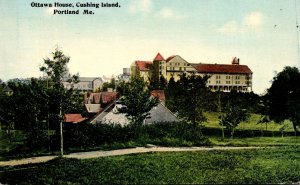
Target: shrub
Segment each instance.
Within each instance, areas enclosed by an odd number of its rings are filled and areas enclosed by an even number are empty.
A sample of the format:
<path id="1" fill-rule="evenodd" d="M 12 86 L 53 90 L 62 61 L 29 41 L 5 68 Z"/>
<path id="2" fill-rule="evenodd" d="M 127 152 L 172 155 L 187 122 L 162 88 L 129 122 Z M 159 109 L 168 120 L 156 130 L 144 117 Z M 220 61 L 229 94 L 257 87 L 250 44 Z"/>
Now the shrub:
<path id="1" fill-rule="evenodd" d="M 131 141 L 135 141 L 135 143 L 144 146 L 149 143 L 166 146 L 190 146 L 195 145 L 199 146 L 206 145 L 211 145 L 210 141 L 202 135 L 199 125 L 196 129 L 193 125 L 182 122 L 161 122 L 157 123 L 143 125 L 139 138 L 135 138 L 134 128 L 129 125 L 123 127 L 117 124 L 97 124 L 93 125 L 87 124 L 81 124 L 77 125 L 73 124 L 69 124 L 65 125 L 64 144 L 66 149 L 71 148 L 85 148 L 95 147 L 108 144 L 127 143 Z"/>

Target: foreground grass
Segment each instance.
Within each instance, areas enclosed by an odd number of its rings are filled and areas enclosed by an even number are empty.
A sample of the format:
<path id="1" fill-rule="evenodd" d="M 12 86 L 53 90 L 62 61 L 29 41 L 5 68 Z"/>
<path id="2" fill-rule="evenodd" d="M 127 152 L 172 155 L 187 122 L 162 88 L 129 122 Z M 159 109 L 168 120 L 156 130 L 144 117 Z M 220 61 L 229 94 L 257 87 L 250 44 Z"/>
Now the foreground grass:
<path id="1" fill-rule="evenodd" d="M 178 152 L 172 152 L 141 154 L 83 160 L 67 159 L 57 159 L 44 164 L 23 166 L 14 168 L 5 168 L 0 175 L 0 183 L 17 184 L 97 184 L 101 183 L 108 184 L 126 184 L 130 183 L 147 184 L 184 184 L 215 184 L 213 183 L 222 184 L 247 184 L 288 183 L 300 181 L 300 164 L 299 160 L 300 146 L 291 146 L 289 147 L 277 147 L 251 150 L 227 151 Z"/>
<path id="2" fill-rule="evenodd" d="M 300 146 L 300 137 L 296 137 L 292 136 L 288 137 L 259 137 L 241 138 L 237 138 L 231 139 L 225 138 L 224 141 L 219 137 L 213 136 L 211 137 L 209 137 L 209 139 L 214 146 L 256 146 L 260 147 L 273 146 Z"/>

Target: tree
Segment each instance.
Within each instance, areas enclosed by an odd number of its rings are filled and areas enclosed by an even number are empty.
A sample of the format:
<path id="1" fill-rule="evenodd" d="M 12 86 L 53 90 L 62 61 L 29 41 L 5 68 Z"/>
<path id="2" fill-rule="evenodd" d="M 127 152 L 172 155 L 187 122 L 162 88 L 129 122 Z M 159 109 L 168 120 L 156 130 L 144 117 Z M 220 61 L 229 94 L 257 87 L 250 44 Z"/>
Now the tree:
<path id="1" fill-rule="evenodd" d="M 277 122 L 281 122 L 287 119 L 293 123 L 293 127 L 295 131 L 295 135 L 298 135 L 299 133 L 298 127 L 300 126 L 300 87 L 300 73 L 298 68 L 294 67 L 286 66 L 283 71 L 277 74 L 273 79 L 272 86 L 268 89 L 267 96 L 266 94 L 269 104 L 269 115 L 271 119 Z"/>
<path id="2" fill-rule="evenodd" d="M 45 143 L 47 141 L 45 132 L 44 131 L 46 127 L 44 122 L 46 118 L 45 113 L 47 109 L 47 98 L 45 93 L 42 87 L 42 80 L 33 78 L 29 80 L 12 79 L 8 81 L 8 86 L 14 91 L 13 95 L 9 96 L 3 96 L 0 100 L 0 120 L 6 127 L 9 133 L 11 129 L 17 129 L 25 131 L 26 137 L 26 145 L 31 149 L 40 149 Z"/>
<path id="3" fill-rule="evenodd" d="M 169 81 L 167 85 L 165 93 L 166 93 L 166 102 L 165 102 L 167 107 L 173 112 L 178 112 L 178 108 L 177 104 L 178 100 L 177 95 L 179 95 L 180 89 L 178 88 L 173 76 L 172 76 Z"/>
<path id="4" fill-rule="evenodd" d="M 59 124 L 54 125 L 59 125 L 59 129 L 56 129 L 60 136 L 60 155 L 63 156 L 63 124 L 64 114 L 71 108 L 69 100 L 68 102 L 69 97 L 73 94 L 73 89 L 65 90 L 61 82 L 62 79 L 68 71 L 67 66 L 71 58 L 65 55 L 64 55 L 63 51 L 58 48 L 52 53 L 52 59 L 48 58 L 44 59 L 44 65 L 40 67 L 40 71 L 44 72 L 46 76 L 47 84 L 47 92 L 51 101 L 48 102 L 49 110 L 50 115 L 51 113 L 51 121 Z M 72 75 L 74 76 L 69 75 L 68 83 L 78 83 L 78 75 Z"/>
<path id="5" fill-rule="evenodd" d="M 141 128 L 144 121 L 150 113 L 149 112 L 152 108 L 158 104 L 158 100 L 151 96 L 150 91 L 146 86 L 146 84 L 143 79 L 144 78 L 137 77 L 132 79 L 127 83 L 124 82 L 120 84 L 119 94 L 120 93 L 121 94 L 120 103 L 123 105 L 119 110 L 120 113 L 124 113 L 128 119 L 135 130 L 135 137 L 138 138 L 141 131 Z"/>
<path id="6" fill-rule="evenodd" d="M 115 89 L 116 87 L 116 85 L 115 78 L 112 78 L 110 82 L 107 82 L 103 83 L 102 87 L 102 91 L 107 91 L 109 87 L 110 88 Z"/>
<path id="7" fill-rule="evenodd" d="M 242 121 L 244 121 L 248 120 L 249 116 L 246 111 L 245 109 L 242 109 L 238 106 L 234 105 L 230 105 L 225 111 L 225 114 L 220 116 L 219 124 L 223 127 L 224 125 L 227 129 L 231 130 L 230 131 L 231 138 L 232 140 L 234 135 L 235 129 Z"/>
<path id="8" fill-rule="evenodd" d="M 206 88 L 206 83 L 209 77 L 208 76 L 200 77 L 202 76 L 197 76 L 193 74 L 189 76 L 185 74 L 184 74 L 180 76 L 180 80 L 176 82 L 176 87 L 175 85 L 176 91 L 176 97 L 174 98 L 178 99 L 175 102 L 177 107 L 178 107 L 177 111 L 179 116 L 180 117 L 189 123 L 194 125 L 195 128 L 201 123 L 207 120 L 203 114 L 203 112 L 204 108 L 207 103 L 206 98 L 208 91 L 207 86 Z"/>
<path id="9" fill-rule="evenodd" d="M 167 81 L 163 75 L 161 75 L 159 79 L 159 89 L 163 90 L 164 89 L 165 89 L 167 82 Z"/>

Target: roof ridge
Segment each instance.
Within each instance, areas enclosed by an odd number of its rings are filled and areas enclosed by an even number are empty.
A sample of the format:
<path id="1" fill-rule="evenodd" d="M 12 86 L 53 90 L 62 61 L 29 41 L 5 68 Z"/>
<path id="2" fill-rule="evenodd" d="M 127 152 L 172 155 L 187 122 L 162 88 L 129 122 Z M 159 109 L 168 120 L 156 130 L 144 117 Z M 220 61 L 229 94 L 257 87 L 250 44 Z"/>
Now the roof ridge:
<path id="1" fill-rule="evenodd" d="M 164 57 L 158 52 L 156 56 L 153 60 L 154 61 L 165 61 Z"/>

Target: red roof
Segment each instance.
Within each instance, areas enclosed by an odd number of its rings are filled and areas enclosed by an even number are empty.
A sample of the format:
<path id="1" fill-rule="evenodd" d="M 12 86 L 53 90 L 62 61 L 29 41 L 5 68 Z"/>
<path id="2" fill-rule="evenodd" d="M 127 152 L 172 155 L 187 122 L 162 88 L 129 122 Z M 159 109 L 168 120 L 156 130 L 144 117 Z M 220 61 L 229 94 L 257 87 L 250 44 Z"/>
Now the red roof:
<path id="1" fill-rule="evenodd" d="M 99 93 L 91 93 L 90 97 L 91 95 L 93 99 L 93 103 L 95 104 L 99 104 L 100 102 L 100 98 L 101 94 Z"/>
<path id="2" fill-rule="evenodd" d="M 171 55 L 173 56 L 168 57 L 166 61 L 167 62 L 168 62 L 174 58 L 175 57 L 177 56 L 175 55 Z"/>
<path id="3" fill-rule="evenodd" d="M 150 70 L 151 66 L 152 66 L 152 62 L 148 61 L 136 61 L 136 65 L 139 70 L 142 71 L 146 71 Z"/>
<path id="4" fill-rule="evenodd" d="M 101 93 L 102 97 L 102 103 L 108 103 L 112 102 L 117 99 L 117 92 L 103 92 Z"/>
<path id="5" fill-rule="evenodd" d="M 161 54 L 159 52 L 154 59 L 153 61 L 164 61 L 165 60 Z"/>
<path id="6" fill-rule="evenodd" d="M 151 93 L 151 95 L 157 98 L 158 98 L 158 99 L 160 102 L 165 101 L 165 95 L 163 90 L 153 90 Z"/>
<path id="7" fill-rule="evenodd" d="M 87 119 L 87 118 L 82 117 L 82 115 L 80 114 L 65 114 L 64 118 L 64 122 L 74 123 L 78 123 L 83 121 Z"/>
<path id="8" fill-rule="evenodd" d="M 252 72 L 249 68 L 248 66 L 244 65 L 236 65 L 218 64 L 193 64 L 193 65 L 196 69 L 198 73 L 219 73 L 236 74 L 252 74 Z"/>

